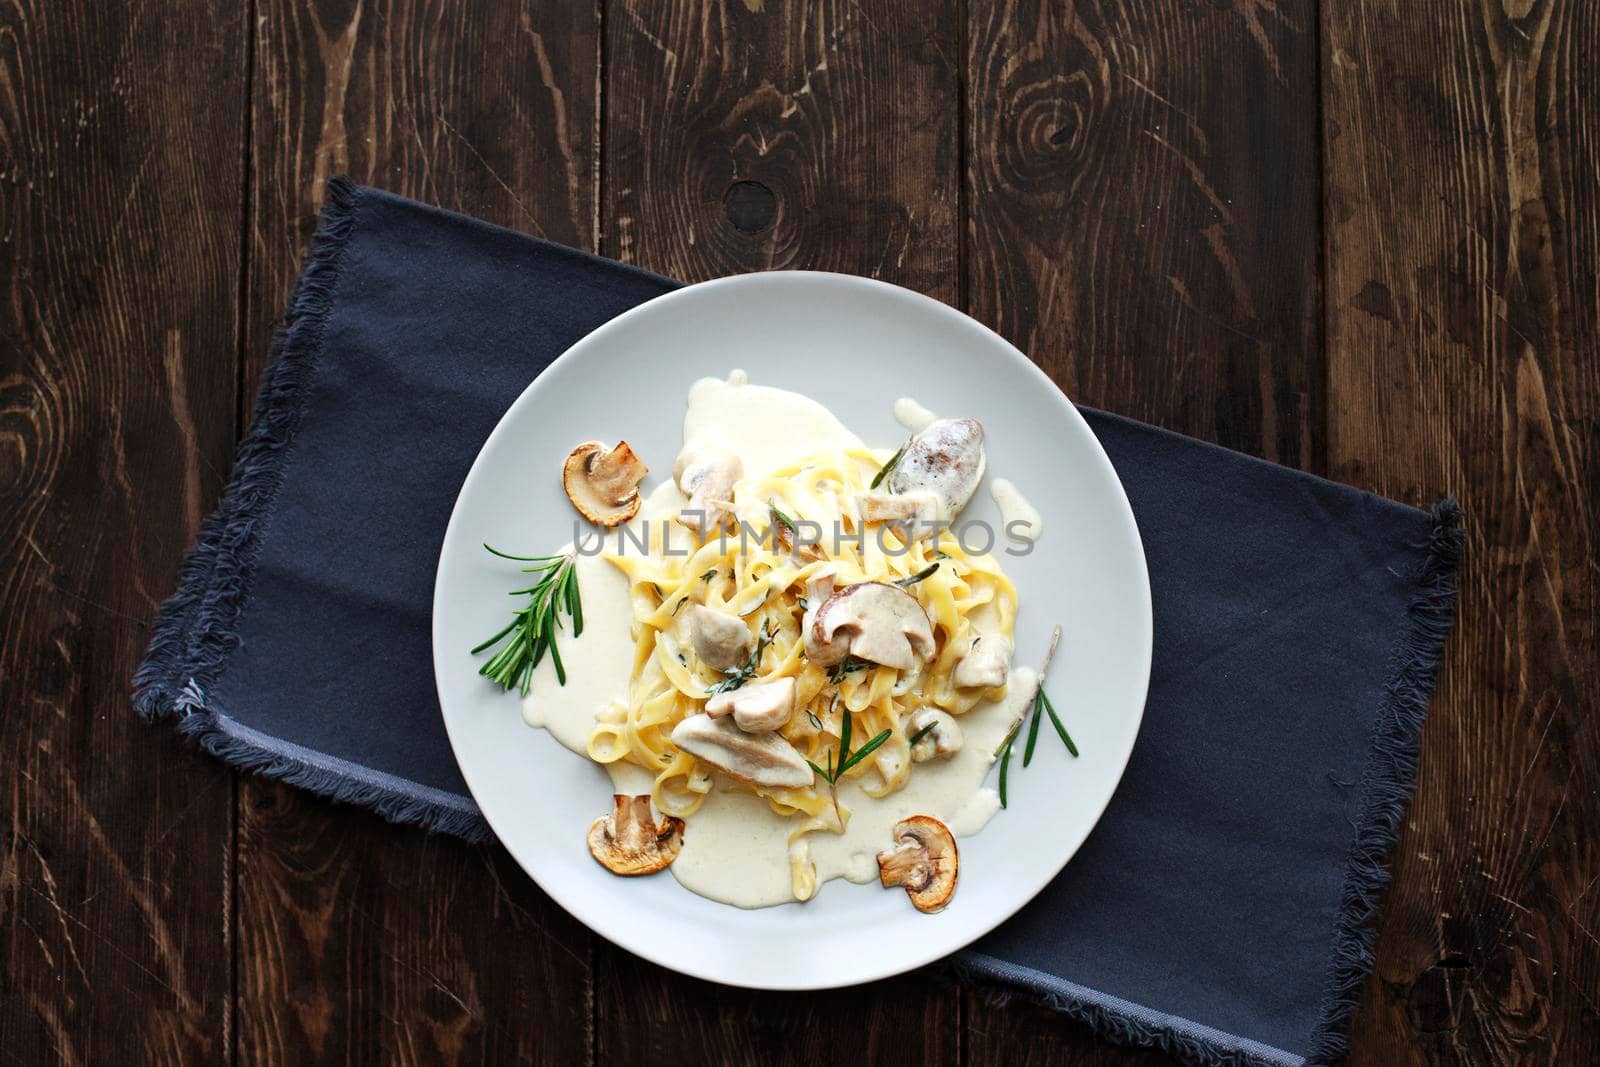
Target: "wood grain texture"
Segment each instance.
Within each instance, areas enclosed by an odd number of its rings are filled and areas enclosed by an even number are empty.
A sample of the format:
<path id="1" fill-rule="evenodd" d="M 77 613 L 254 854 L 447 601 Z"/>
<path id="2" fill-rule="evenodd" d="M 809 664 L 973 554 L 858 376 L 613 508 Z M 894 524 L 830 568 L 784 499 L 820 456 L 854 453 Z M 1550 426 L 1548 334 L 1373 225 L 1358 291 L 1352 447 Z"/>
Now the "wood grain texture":
<path id="1" fill-rule="evenodd" d="M 240 790 L 238 874 L 238 1057 L 245 1062 L 295 1063 L 344 1059 L 405 1063 L 527 1061 L 577 1064 L 590 1059 L 589 934 L 551 903 L 497 846 L 479 848 L 390 826 L 372 815 L 247 777 Z M 594 245 L 599 40 L 597 11 L 582 4 L 433 5 L 416 0 L 260 0 L 255 66 L 245 396 L 251 396 L 315 221 L 327 177 L 338 174 L 579 247 Z"/>
<path id="2" fill-rule="evenodd" d="M 949 5 L 882 2 L 798 3 L 621 2 L 607 6 L 603 251 L 653 270 L 691 281 L 776 267 L 834 270 L 882 278 L 953 302 L 957 294 L 958 124 L 957 51 L 960 31 Z M 690 982 L 607 946 L 596 969 L 597 1054 L 602 1062 L 812 1063 L 954 1063 L 957 996 L 913 976 L 842 994 L 772 995 Z"/>
<path id="3" fill-rule="evenodd" d="M 608 4 L 603 253 L 689 282 L 762 269 L 800 268 L 838 271 L 881 278 L 954 302 L 956 291 L 955 248 L 958 202 L 958 26 L 948 4 L 895 2 L 640 2 Z"/>
<path id="4" fill-rule="evenodd" d="M 1310 471 L 1323 466 L 1323 381 L 1318 256 L 1315 7 L 1307 0 L 1244 0 L 1229 4 L 1089 0 L 1071 5 L 1010 1 L 971 5 L 967 51 L 967 311 L 1028 352 L 1075 399 Z"/>
<path id="5" fill-rule="evenodd" d="M 1312 3 L 1264 0 L 1227 4 L 1094 0 L 1068 5 L 1015 1 L 970 5 L 966 51 L 966 310 L 1028 353 L 1072 398 L 1293 466 L 1319 471 L 1324 464 L 1324 396 L 1318 262 L 1316 16 Z M 1021 1004 L 998 1011 L 970 992 L 965 1003 L 963 1041 L 967 1064 L 1164 1062 L 1162 1055 L 1110 1049 L 1080 1025 Z"/>
<path id="6" fill-rule="evenodd" d="M 1355 1059 L 1373 1062 L 1600 1062 L 1600 787 L 1600 575 L 1596 571 L 1600 464 L 1600 87 L 1589 68 L 1600 49 L 1600 7 L 1582 0 L 1485 0 L 1421 5 L 1357 2 L 1324 6 L 1330 457 L 1335 477 L 1418 504 L 1455 492 L 1466 510 L 1468 539 L 1459 621 L 1424 735 L 1419 787 L 1394 858 L 1396 879 L 1381 917 L 1378 964 L 1354 1030 Z"/>
<path id="7" fill-rule="evenodd" d="M 231 448 L 244 89 L 229 73 L 243 62 L 242 14 L 204 1 L 173 3 L 162 13 L 108 0 L 23 0 L 0 10 L 0 618 L 0 1058 L 15 1063 L 210 1060 L 225 1055 L 229 1022 L 229 899 L 232 783 L 226 769 L 139 721 L 130 705 L 130 682 L 160 603 L 175 581 L 181 555 L 219 491 Z M 180 63 L 194 70 L 185 80 L 162 73 Z"/>

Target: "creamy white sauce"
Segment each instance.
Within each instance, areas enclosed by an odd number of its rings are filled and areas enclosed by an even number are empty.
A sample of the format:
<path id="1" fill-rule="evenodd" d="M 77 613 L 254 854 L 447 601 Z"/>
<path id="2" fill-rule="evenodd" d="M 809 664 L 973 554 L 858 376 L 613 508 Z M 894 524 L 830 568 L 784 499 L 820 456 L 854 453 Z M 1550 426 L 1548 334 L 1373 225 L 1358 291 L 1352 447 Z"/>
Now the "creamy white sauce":
<path id="1" fill-rule="evenodd" d="M 738 454 L 744 465 L 744 479 L 756 479 L 779 467 L 817 453 L 863 447 L 863 443 L 824 406 L 810 398 L 786 390 L 707 377 L 696 382 L 690 389 L 684 424 L 684 447 L 694 443 L 713 443 Z"/>
<path id="2" fill-rule="evenodd" d="M 957 755 L 913 765 L 904 788 L 879 800 L 867 796 L 853 780 L 840 787 L 839 800 L 850 812 L 845 834 L 818 832 L 806 835 L 797 847 L 815 865 L 817 886 L 835 877 L 863 883 L 877 878 L 876 853 L 892 844 L 892 825 L 911 814 L 928 814 L 945 822 L 958 837 L 978 833 L 999 808 L 998 793 L 982 785 L 995 760 L 993 753 L 1032 698 L 1035 682 L 1031 669 L 1013 669 L 1005 700 L 982 704 L 958 719 L 965 740 Z M 543 727 L 565 747 L 585 757 L 596 714 L 628 693 L 635 641 L 627 579 L 603 554 L 578 557 L 578 574 L 586 627 L 581 639 L 564 638 L 560 647 L 569 679 L 561 687 L 548 658 L 535 672 L 522 711 L 529 726 Z M 683 850 L 668 870 L 690 891 L 746 909 L 793 902 L 789 839 L 801 821 L 773 813 L 764 799 L 718 787 L 687 821 Z M 707 440 L 737 453 L 744 464 L 744 481 L 817 453 L 862 447 L 862 442 L 820 403 L 793 392 L 749 384 L 744 372 L 735 369 L 727 379 L 704 378 L 692 386 L 684 426 L 684 442 Z M 682 508 L 683 496 L 668 479 L 650 493 L 633 524 L 658 521 Z M 654 776 L 644 769 L 621 761 L 606 766 L 616 792 L 649 793 Z M 895 417 L 914 432 L 936 417 L 911 399 L 903 398 L 895 404 Z M 617 552 L 621 532 L 608 533 L 606 552 Z"/>
<path id="3" fill-rule="evenodd" d="M 893 843 L 893 824 L 913 814 L 933 815 L 960 837 L 976 835 L 999 809 L 998 793 L 983 784 L 995 761 L 994 753 L 1032 699 L 1037 676 L 1026 667 L 1013 670 L 1004 700 L 981 704 L 957 719 L 965 737 L 962 749 L 952 757 L 914 764 L 904 788 L 883 798 L 870 798 L 853 779 L 840 786 L 839 800 L 849 811 L 846 833 L 815 832 L 800 839 L 815 867 L 817 885 L 839 877 L 861 884 L 878 878 L 876 854 Z M 747 794 L 714 792 L 687 822 L 683 849 L 669 869 L 684 886 L 701 895 L 744 908 L 764 907 L 793 901 L 788 841 L 800 821 L 775 814 L 764 800 Z"/>
<path id="4" fill-rule="evenodd" d="M 903 426 L 913 433 L 919 432 L 938 419 L 937 415 L 909 396 L 896 399 L 893 409 L 894 418 Z"/>
<path id="5" fill-rule="evenodd" d="M 1006 479 L 992 479 L 990 487 L 990 493 L 1001 513 L 1002 531 L 1013 540 L 1036 542 L 1043 533 L 1043 519 L 1039 512 L 1012 482 Z"/>

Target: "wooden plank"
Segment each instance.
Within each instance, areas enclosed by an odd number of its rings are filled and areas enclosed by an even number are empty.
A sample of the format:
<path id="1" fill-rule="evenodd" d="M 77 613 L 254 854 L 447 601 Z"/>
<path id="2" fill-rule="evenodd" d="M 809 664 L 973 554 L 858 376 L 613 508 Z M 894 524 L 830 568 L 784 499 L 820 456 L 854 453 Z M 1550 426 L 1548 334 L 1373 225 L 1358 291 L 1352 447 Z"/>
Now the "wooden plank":
<path id="1" fill-rule="evenodd" d="M 608 6 L 603 252 L 689 282 L 762 269 L 806 268 L 879 277 L 954 303 L 957 290 L 956 252 L 958 139 L 956 53 L 959 34 L 950 5 L 890 1 L 811 3 L 746 1 L 724 7 L 706 2 L 645 3 L 635 0 Z"/>
<path id="2" fill-rule="evenodd" d="M 324 1058 L 436 1063 L 531 1060 L 565 1065 L 589 1060 L 589 934 L 545 897 L 497 846 L 480 848 L 391 826 L 374 816 L 248 778 L 241 789 L 238 871 L 238 1054 L 244 1061 L 297 1063 Z M 251 395 L 311 232 L 326 178 L 336 173 L 568 244 L 594 247 L 599 18 L 593 5 L 433 5 L 411 0 L 261 0 L 255 75 L 246 395 Z"/>
<path id="3" fill-rule="evenodd" d="M 685 280 L 782 267 L 825 269 L 879 277 L 953 301 L 957 294 L 958 30 L 951 5 L 882 2 L 798 3 L 747 0 L 741 4 L 625 2 L 607 6 L 603 245 L 604 252 Z M 596 969 L 597 1055 L 610 1062 L 947 1063 L 955 1060 L 957 997 L 922 977 L 908 977 L 859 990 L 813 996 L 772 995 L 691 982 L 606 945 Z"/>
<path id="4" fill-rule="evenodd" d="M 1420 781 L 1395 858 L 1395 881 L 1381 916 L 1378 961 L 1355 1026 L 1353 1060 L 1376 1062 L 1600 1062 L 1600 748 L 1600 584 L 1596 571 L 1600 470 L 1600 311 L 1595 264 L 1600 255 L 1600 86 L 1589 67 L 1600 50 L 1600 8 L 1584 0 L 1419 5 L 1353 1 L 1323 6 L 1331 469 L 1337 477 L 1418 505 L 1455 492 L 1465 508 L 1468 539 L 1458 622 L 1423 738 Z"/>
<path id="5" fill-rule="evenodd" d="M 970 6 L 965 54 L 967 139 L 966 310 L 1026 351 L 1074 399 L 1287 464 L 1320 472 L 1326 450 L 1318 256 L 1316 19 L 1310 1 L 1223 5 L 1115 0 L 1066 6 L 1015 0 Z M 1148 1062 L 1162 1057 L 1103 1046 L 1084 1027 L 1022 1005 L 998 1012 L 969 992 L 963 1038 L 967 1063 Z"/>
<path id="6" fill-rule="evenodd" d="M 241 9 L 192 0 L 149 9 L 110 0 L 25 0 L 0 11 L 0 517 L 0 904 L 0 1051 L 5 1062 L 219 1061 L 228 1050 L 231 774 L 172 734 L 140 723 L 130 705 L 130 683 L 161 601 L 175 586 L 180 557 L 220 490 L 231 449 L 245 94 L 234 72 L 244 61 L 246 27 Z"/>
<path id="7" fill-rule="evenodd" d="M 1070 7 L 1015 0 L 970 6 L 968 45 L 968 311 L 1030 354 L 1075 399 L 1304 469 L 1321 469 L 1325 449 L 1318 271 L 1315 13 L 1310 0 L 1225 4 L 1107 0 Z"/>

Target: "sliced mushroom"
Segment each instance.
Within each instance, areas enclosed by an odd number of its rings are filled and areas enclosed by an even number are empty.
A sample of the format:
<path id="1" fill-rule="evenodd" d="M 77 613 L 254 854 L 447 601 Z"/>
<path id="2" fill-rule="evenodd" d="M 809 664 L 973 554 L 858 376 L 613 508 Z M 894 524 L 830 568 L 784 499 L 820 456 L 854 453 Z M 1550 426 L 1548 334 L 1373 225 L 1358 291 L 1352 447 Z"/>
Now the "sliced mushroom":
<path id="1" fill-rule="evenodd" d="M 913 436 L 887 480 L 890 492 L 899 496 L 921 491 L 931 492 L 937 497 L 943 521 L 952 521 L 970 500 L 986 469 L 982 425 L 975 419 L 938 419 Z"/>
<path id="2" fill-rule="evenodd" d="M 910 749 L 913 762 L 921 763 L 933 758 L 949 758 L 961 750 L 964 740 L 963 732 L 953 716 L 937 708 L 923 707 L 913 714 L 907 726 L 907 737 L 919 737 Z"/>
<path id="3" fill-rule="evenodd" d="M 607 527 L 614 527 L 630 519 L 638 512 L 641 500 L 637 487 L 649 470 L 624 440 L 609 450 L 600 441 L 590 441 L 579 445 L 568 456 L 563 467 L 563 485 L 567 496 L 577 510 L 589 521 Z"/>
<path id="4" fill-rule="evenodd" d="M 900 670 L 912 669 L 921 660 L 931 660 L 936 650 L 931 623 L 925 611 L 914 597 L 899 587 L 883 583 L 871 582 L 851 585 L 831 594 L 818 610 L 812 628 L 816 642 L 831 647 L 841 634 L 848 637 L 848 654 Z"/>
<path id="5" fill-rule="evenodd" d="M 957 688 L 998 687 L 1006 684 L 1013 648 L 1011 640 L 1003 634 L 980 634 L 973 641 L 967 653 L 956 666 L 952 674 L 952 682 Z"/>
<path id="6" fill-rule="evenodd" d="M 743 473 L 743 465 L 739 456 L 719 446 L 702 442 L 690 442 L 679 455 L 674 464 L 674 479 L 680 489 L 689 499 L 679 516 L 686 525 L 703 532 L 718 527 L 733 517 L 731 508 L 734 486 Z"/>
<path id="7" fill-rule="evenodd" d="M 791 677 L 783 677 L 771 682 L 749 685 L 711 697 L 705 705 L 705 713 L 715 719 L 731 713 L 736 726 L 748 733 L 763 733 L 779 729 L 789 720 L 795 705 L 795 680 Z"/>
<path id="8" fill-rule="evenodd" d="M 927 815 L 914 815 L 896 824 L 894 828 L 895 845 L 877 854 L 882 887 L 904 886 L 914 907 L 925 913 L 939 912 L 948 904 L 955 890 L 958 878 L 959 856 L 954 836 L 942 822 Z"/>
<path id="9" fill-rule="evenodd" d="M 803 787 L 813 780 L 814 774 L 802 755 L 776 732 L 748 733 L 740 729 L 734 720 L 726 716 L 715 719 L 705 713 L 685 718 L 674 728 L 671 738 L 675 745 L 737 779 L 758 785 L 772 787 Z"/>
<path id="10" fill-rule="evenodd" d="M 746 661 L 754 637 L 747 625 L 738 617 L 696 603 L 684 613 L 681 625 L 688 631 L 690 643 L 698 657 L 709 666 L 720 671 L 726 671 Z"/>
<path id="11" fill-rule="evenodd" d="M 927 491 L 914 491 L 902 495 L 876 492 L 859 493 L 856 497 L 857 510 L 864 524 L 887 523 L 907 527 L 913 539 L 920 540 L 932 536 L 938 532 L 943 511 L 940 499 L 935 493 Z"/>
<path id="12" fill-rule="evenodd" d="M 650 795 L 631 796 L 616 793 L 613 812 L 598 819 L 591 825 L 588 836 L 589 849 L 596 860 L 616 875 L 633 876 L 654 873 L 671 864 L 682 848 L 685 824 L 681 819 L 669 816 L 659 825 L 653 821 Z"/>

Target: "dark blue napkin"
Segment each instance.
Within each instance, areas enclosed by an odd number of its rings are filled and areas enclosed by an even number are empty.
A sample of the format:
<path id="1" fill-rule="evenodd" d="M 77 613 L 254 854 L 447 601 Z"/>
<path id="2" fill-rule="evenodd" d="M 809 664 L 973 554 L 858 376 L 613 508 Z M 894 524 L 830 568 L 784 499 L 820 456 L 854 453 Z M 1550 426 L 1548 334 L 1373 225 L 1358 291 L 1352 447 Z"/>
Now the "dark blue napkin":
<path id="1" fill-rule="evenodd" d="M 1046 1002 L 1122 1042 L 1161 1046 L 1189 1061 L 1295 1063 L 1339 1054 L 1358 988 L 1372 964 L 1370 922 L 1415 770 L 1417 738 L 1454 608 L 1453 577 L 1461 545 L 1451 504 L 1427 513 L 1101 412 L 1084 411 L 1125 483 L 1145 544 L 1155 606 L 1155 655 L 1147 711 L 1125 778 L 1099 825 L 1067 869 L 1028 908 L 953 962 L 994 990 Z M 663 278 L 336 179 L 223 502 L 203 526 L 135 681 L 139 709 L 176 725 L 221 759 L 406 822 L 474 839 L 488 834 L 451 755 L 434 695 L 428 623 L 435 563 L 452 503 L 481 442 L 524 385 L 571 344 L 615 315 L 678 284 Z"/>

